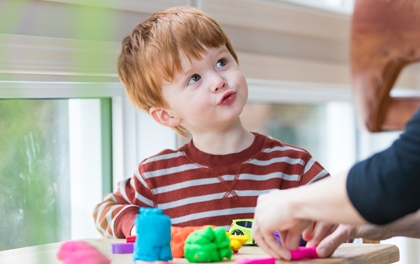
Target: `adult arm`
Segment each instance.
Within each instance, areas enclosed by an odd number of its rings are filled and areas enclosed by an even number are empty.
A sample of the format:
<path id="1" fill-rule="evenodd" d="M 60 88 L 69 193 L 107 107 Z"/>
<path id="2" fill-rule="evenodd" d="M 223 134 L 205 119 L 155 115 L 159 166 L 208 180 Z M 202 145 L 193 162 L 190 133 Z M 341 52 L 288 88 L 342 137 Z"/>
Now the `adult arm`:
<path id="1" fill-rule="evenodd" d="M 347 192 L 352 203 L 360 213 L 368 222 L 381 225 L 389 223 L 406 215 L 417 211 L 420 207 L 420 201 L 419 197 L 420 187 L 420 109 L 407 125 L 405 131 L 389 148 L 382 152 L 376 154 L 352 167 L 347 182 Z"/>
<path id="2" fill-rule="evenodd" d="M 419 197 L 420 185 L 420 109 L 408 124 L 404 133 L 387 149 L 353 166 L 348 174 L 335 177 L 330 181 L 322 181 L 310 186 L 306 190 L 302 189 L 298 190 L 292 202 L 296 219 L 309 219 L 321 221 L 327 221 L 335 223 L 360 224 L 366 222 L 377 224 L 387 224 L 416 211 L 420 208 L 420 201 Z"/>
<path id="3" fill-rule="evenodd" d="M 350 177 L 346 174 L 317 182 L 313 184 L 288 190 L 274 191 L 259 197 L 255 212 L 253 228 L 253 236 L 259 245 L 269 254 L 279 258 L 290 259 L 290 254 L 284 249 L 296 249 L 302 231 L 312 224 L 310 220 L 357 225 L 366 223 L 376 219 L 373 212 L 377 212 L 380 223 L 388 223 L 418 209 L 420 205 L 420 200 L 417 195 L 420 184 L 420 179 L 417 166 L 420 162 L 420 110 L 408 124 L 405 132 L 389 149 L 355 165 L 350 172 Z M 272 238 L 274 231 L 279 231 L 282 237 L 283 247 Z M 385 211 L 388 207 L 394 211 L 392 215 Z M 368 205 L 364 205 L 369 199 L 375 200 Z M 376 188 L 375 194 L 371 194 L 372 188 Z M 355 177 L 364 180 L 360 182 Z M 387 201 L 391 202 L 387 208 Z M 386 165 L 388 169 L 381 168 Z M 348 189 L 351 199 L 347 194 Z"/>

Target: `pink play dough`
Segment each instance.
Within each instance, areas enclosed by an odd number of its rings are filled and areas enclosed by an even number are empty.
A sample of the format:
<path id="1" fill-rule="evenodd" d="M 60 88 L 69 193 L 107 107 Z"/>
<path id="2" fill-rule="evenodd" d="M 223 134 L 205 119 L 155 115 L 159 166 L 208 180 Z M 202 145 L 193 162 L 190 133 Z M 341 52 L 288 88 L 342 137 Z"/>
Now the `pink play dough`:
<path id="1" fill-rule="evenodd" d="M 319 257 L 316 252 L 316 247 L 310 247 L 308 248 L 304 247 L 300 247 L 296 250 L 291 250 L 291 260 L 298 260 L 308 258 L 319 258 Z M 276 260 L 275 258 L 271 257 L 267 257 L 265 258 L 245 258 L 237 259 L 235 263 L 236 264 L 275 264 Z"/>
<path id="2" fill-rule="evenodd" d="M 95 247 L 86 242 L 82 241 L 67 241 L 62 244 L 57 254 L 58 259 L 62 260 L 64 264 L 110 264 L 111 260 Z"/>
<path id="3" fill-rule="evenodd" d="M 299 247 L 298 250 L 291 250 L 291 259 L 294 260 L 298 260 L 308 258 L 319 258 L 319 257 L 316 252 L 316 247 Z"/>

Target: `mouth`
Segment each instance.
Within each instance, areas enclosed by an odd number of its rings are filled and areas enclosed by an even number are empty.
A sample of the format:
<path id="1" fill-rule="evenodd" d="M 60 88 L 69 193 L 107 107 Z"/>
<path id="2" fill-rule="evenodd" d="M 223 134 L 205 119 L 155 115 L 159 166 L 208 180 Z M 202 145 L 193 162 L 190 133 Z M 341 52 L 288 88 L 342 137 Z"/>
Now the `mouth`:
<path id="1" fill-rule="evenodd" d="M 225 105 L 229 104 L 233 102 L 236 96 L 236 93 L 234 92 L 228 92 L 224 94 L 222 98 L 219 102 L 218 105 Z"/>

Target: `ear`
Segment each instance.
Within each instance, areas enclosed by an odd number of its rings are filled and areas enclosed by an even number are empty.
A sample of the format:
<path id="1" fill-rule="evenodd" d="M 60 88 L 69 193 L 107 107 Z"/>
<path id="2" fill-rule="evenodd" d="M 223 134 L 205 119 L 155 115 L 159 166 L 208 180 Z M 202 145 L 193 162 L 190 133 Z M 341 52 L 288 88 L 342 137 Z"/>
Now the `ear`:
<path id="1" fill-rule="evenodd" d="M 163 108 L 157 107 L 151 107 L 149 111 L 149 113 L 156 122 L 164 126 L 170 127 L 174 127 L 180 125 L 181 121 L 180 119 L 175 117 L 172 115 L 171 115 L 169 111 Z"/>

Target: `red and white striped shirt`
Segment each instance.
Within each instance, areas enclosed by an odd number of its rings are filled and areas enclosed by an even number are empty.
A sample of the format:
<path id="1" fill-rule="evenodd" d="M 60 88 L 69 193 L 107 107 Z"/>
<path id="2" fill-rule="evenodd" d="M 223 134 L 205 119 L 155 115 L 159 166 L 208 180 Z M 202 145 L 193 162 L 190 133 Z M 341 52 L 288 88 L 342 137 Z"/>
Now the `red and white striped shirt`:
<path id="1" fill-rule="evenodd" d="M 233 219 L 246 218 L 253 218 L 256 202 L 259 195 L 274 189 L 285 189 L 300 186 L 316 181 L 330 174 L 304 149 L 283 143 L 277 140 L 254 132 L 256 138 L 250 147 L 238 153 L 223 155 L 212 155 L 202 152 L 195 147 L 192 141 L 177 150 L 165 150 L 153 156 L 142 161 L 132 177 L 122 180 L 117 191 L 106 196 L 104 200 L 95 207 L 94 214 L 95 224 L 99 232 L 110 238 L 123 238 L 129 235 L 140 206 L 145 207 L 154 207 L 162 209 L 164 213 L 170 217 L 173 225 L 178 226 L 199 226 L 204 225 L 229 226 Z"/>

